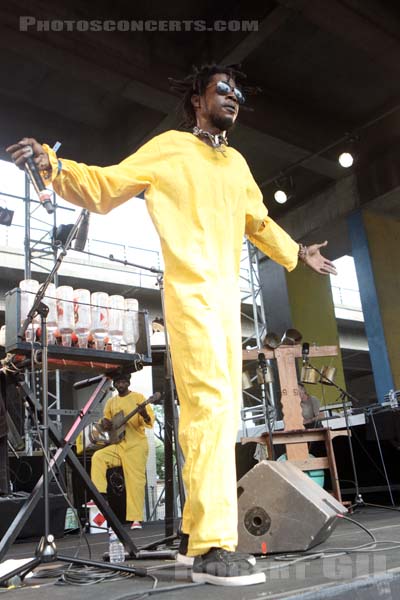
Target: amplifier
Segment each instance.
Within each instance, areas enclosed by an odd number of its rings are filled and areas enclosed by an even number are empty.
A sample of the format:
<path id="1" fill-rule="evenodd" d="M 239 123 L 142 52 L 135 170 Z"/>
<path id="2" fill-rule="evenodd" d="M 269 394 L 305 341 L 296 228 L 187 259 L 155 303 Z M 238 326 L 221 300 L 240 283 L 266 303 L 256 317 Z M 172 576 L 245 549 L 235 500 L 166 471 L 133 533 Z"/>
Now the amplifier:
<path id="1" fill-rule="evenodd" d="M 240 479 L 237 485 L 238 493 L 238 551 L 254 554 L 265 554 L 283 552 L 305 551 L 327 539 L 339 521 L 338 516 L 348 512 L 346 508 L 299 469 L 289 462 L 262 461 Z"/>

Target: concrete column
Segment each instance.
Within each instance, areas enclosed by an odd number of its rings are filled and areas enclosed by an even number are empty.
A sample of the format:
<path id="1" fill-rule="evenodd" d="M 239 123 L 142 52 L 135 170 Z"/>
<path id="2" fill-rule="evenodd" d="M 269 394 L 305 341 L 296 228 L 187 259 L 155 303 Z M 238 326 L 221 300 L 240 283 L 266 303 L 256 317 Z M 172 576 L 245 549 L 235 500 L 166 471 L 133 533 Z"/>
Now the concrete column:
<path id="1" fill-rule="evenodd" d="M 398 262 L 400 243 L 400 223 L 394 219 L 366 211 L 357 211 L 348 217 L 349 232 L 358 280 L 374 378 L 379 403 L 383 401 L 384 395 L 391 389 L 400 388 L 400 316 L 398 308 L 398 300 L 400 296 L 400 276 Z"/>

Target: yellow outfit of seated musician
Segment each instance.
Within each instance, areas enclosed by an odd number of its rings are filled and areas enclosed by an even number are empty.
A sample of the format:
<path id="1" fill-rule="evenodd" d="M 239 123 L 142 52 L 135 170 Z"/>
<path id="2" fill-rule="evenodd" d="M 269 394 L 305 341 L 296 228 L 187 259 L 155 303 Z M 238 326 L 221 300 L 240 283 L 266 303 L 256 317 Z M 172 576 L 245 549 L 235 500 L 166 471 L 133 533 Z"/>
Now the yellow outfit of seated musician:
<path id="1" fill-rule="evenodd" d="M 289 270 L 296 268 L 299 246 L 283 229 L 270 218 L 259 189 L 244 158 L 230 146 L 219 152 L 188 132 L 169 131 L 154 138 L 118 165 L 103 168 L 61 159 L 62 167 L 59 173 L 56 154 L 46 145 L 52 167 L 52 178 L 55 191 L 66 200 L 95 212 L 106 213 L 144 190 L 147 208 L 160 237 L 165 266 L 165 307 L 175 380 L 180 403 L 179 439 L 185 459 L 183 474 L 186 492 L 182 529 L 189 537 L 188 555 L 205 554 L 212 546 L 234 551 L 237 544 L 237 497 L 234 447 L 239 421 L 242 363 L 239 274 L 241 253 L 244 233 L 262 251 Z"/>
<path id="2" fill-rule="evenodd" d="M 124 474 L 126 493 L 126 521 L 143 521 L 143 512 L 146 477 L 146 466 L 148 454 L 148 443 L 145 428 L 152 428 L 154 421 L 154 413 L 152 407 L 147 405 L 146 410 L 151 420 L 147 425 L 142 416 L 137 413 L 127 422 L 124 439 L 118 444 L 110 445 L 95 452 L 92 458 L 91 477 L 94 484 L 101 493 L 106 493 L 107 489 L 106 473 L 108 468 L 122 466 Z M 135 392 L 131 392 L 125 396 L 114 396 L 107 401 L 104 410 L 104 417 L 111 420 L 121 409 L 125 415 L 132 411 L 136 406 L 145 400 L 143 395 Z"/>

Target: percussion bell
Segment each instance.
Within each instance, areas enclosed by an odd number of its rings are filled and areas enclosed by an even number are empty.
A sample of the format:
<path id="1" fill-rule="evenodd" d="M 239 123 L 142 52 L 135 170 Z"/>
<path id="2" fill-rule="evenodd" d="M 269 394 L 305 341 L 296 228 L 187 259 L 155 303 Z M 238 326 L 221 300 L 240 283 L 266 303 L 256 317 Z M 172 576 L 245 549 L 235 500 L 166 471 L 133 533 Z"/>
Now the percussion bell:
<path id="1" fill-rule="evenodd" d="M 243 373 L 242 371 L 242 389 L 244 390 L 248 389 L 252 387 L 252 383 L 250 375 L 248 371 L 244 371 Z"/>
<path id="2" fill-rule="evenodd" d="M 333 385 L 333 382 L 336 375 L 336 368 L 333 366 L 322 367 L 321 372 L 320 383 L 324 384 L 325 385 Z"/>
<path id="3" fill-rule="evenodd" d="M 281 341 L 277 334 L 276 334 L 272 332 L 266 335 L 263 341 L 263 346 L 271 349 L 275 349 L 280 345 Z"/>
<path id="4" fill-rule="evenodd" d="M 258 369 L 257 367 L 257 380 L 260 385 L 265 384 L 269 384 L 274 382 L 274 376 L 272 367 L 270 365 L 266 365 L 263 369 L 259 367 Z"/>
<path id="5" fill-rule="evenodd" d="M 302 367 L 300 381 L 303 383 L 313 384 L 317 384 L 319 381 L 319 374 L 310 366 L 306 365 Z"/>
<path id="6" fill-rule="evenodd" d="M 284 345 L 294 345 L 299 343 L 302 339 L 302 335 L 298 330 L 291 328 L 285 331 L 283 335 L 280 343 Z"/>

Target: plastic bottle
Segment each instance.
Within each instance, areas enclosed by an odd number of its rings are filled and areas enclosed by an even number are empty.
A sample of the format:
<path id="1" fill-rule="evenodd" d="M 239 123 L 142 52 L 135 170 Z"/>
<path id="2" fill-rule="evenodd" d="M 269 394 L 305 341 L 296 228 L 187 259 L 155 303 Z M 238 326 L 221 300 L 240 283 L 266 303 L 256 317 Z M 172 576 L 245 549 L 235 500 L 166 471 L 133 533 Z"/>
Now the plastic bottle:
<path id="1" fill-rule="evenodd" d="M 110 531 L 109 536 L 109 559 L 111 563 L 120 563 L 124 562 L 125 558 L 125 552 L 124 547 L 117 536 L 114 531 Z"/>
<path id="2" fill-rule="evenodd" d="M 389 401 L 391 408 L 397 408 L 398 406 L 398 402 L 397 398 L 396 393 L 392 388 L 389 392 Z"/>

